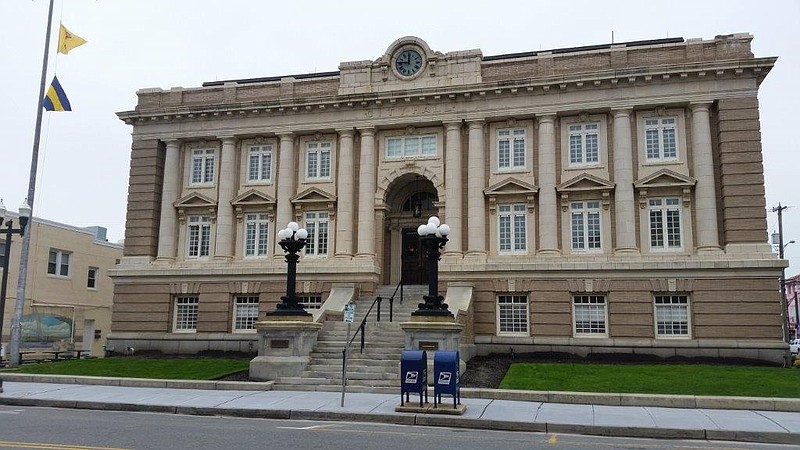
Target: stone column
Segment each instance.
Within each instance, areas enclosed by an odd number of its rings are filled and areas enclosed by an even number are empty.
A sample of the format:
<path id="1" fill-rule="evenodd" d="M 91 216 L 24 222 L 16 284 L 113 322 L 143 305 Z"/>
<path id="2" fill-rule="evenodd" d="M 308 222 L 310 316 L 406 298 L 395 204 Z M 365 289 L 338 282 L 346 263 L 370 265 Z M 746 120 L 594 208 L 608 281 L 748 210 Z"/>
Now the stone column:
<path id="1" fill-rule="evenodd" d="M 375 128 L 366 128 L 361 130 L 360 169 L 359 168 L 358 215 L 358 252 L 357 256 L 367 258 L 375 258 L 375 204 L 374 199 L 376 188 L 376 171 L 377 165 L 375 151 Z"/>
<path id="2" fill-rule="evenodd" d="M 462 149 L 461 142 L 461 122 L 445 123 L 446 133 L 445 158 L 445 185 L 446 195 L 444 223 L 450 226 L 450 232 L 446 246 L 444 250 L 446 256 L 461 256 L 462 248 L 462 227 L 461 222 L 463 213 L 462 208 L 462 174 L 461 153 Z"/>
<path id="3" fill-rule="evenodd" d="M 297 171 L 295 166 L 294 135 L 291 132 L 278 134 L 280 142 L 279 147 L 279 161 L 277 182 L 276 205 L 276 219 L 272 234 L 276 236 L 274 247 L 275 249 L 274 254 L 276 259 L 283 259 L 284 253 L 278 244 L 277 231 L 286 227 L 287 223 L 293 220 L 293 216 L 292 205 L 290 199 L 296 192 L 296 187 Z"/>
<path id="4" fill-rule="evenodd" d="M 354 169 L 353 138 L 355 134 L 352 129 L 339 130 L 339 135 L 337 187 L 336 241 L 335 258 L 351 258 L 353 254 L 354 207 L 354 186 L 355 182 Z"/>
<path id="5" fill-rule="evenodd" d="M 230 260 L 234 254 L 233 241 L 234 231 L 233 209 L 230 203 L 235 194 L 236 168 L 235 148 L 236 140 L 233 136 L 221 137 L 222 145 L 218 178 L 219 187 L 218 194 L 216 222 L 215 246 L 214 259 Z"/>
<path id="6" fill-rule="evenodd" d="M 157 260 L 173 260 L 176 255 L 176 234 L 175 236 L 177 217 L 174 203 L 178 198 L 181 181 L 180 176 L 180 169 L 179 140 L 170 140 L 166 142 L 166 149 L 164 167 L 160 217 Z"/>
<path id="7" fill-rule="evenodd" d="M 558 211 L 556 193 L 556 159 L 555 130 L 554 123 L 557 115 L 551 114 L 538 117 L 539 163 L 539 171 L 538 176 L 539 180 L 539 254 L 546 255 L 558 255 Z"/>
<path id="8" fill-rule="evenodd" d="M 693 103 L 689 105 L 692 113 L 692 138 L 693 172 L 697 182 L 695 192 L 695 203 L 696 215 L 695 222 L 697 233 L 697 246 L 698 252 L 721 251 L 719 244 L 715 183 L 711 139 L 711 135 L 709 111 L 710 103 Z"/>
<path id="9" fill-rule="evenodd" d="M 614 204 L 616 235 L 616 244 L 615 253 L 621 254 L 628 253 L 639 253 L 636 246 L 637 224 L 635 220 L 635 210 L 636 204 L 634 199 L 632 158 L 633 154 L 631 130 L 631 109 L 621 109 L 612 111 L 614 120 L 613 125 L 613 150 L 615 193 Z"/>
<path id="10" fill-rule="evenodd" d="M 485 184 L 485 163 L 484 120 L 469 121 L 468 156 L 468 162 L 467 207 L 468 251 L 467 256 L 486 256 L 486 251 L 485 233 L 486 213 L 484 192 Z"/>

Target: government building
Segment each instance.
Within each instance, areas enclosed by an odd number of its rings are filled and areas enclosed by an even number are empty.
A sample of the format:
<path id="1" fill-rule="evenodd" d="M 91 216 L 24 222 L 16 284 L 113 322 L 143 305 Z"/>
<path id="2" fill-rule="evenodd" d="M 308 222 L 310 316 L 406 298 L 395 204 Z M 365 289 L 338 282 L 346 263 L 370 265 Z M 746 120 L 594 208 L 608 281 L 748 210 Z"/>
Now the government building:
<path id="1" fill-rule="evenodd" d="M 318 322 L 341 320 L 342 305 L 328 300 L 343 296 L 367 306 L 380 291 L 429 283 L 416 228 L 435 215 L 451 229 L 439 263 L 438 286 L 447 301 L 457 301 L 456 318 L 464 327 L 459 340 L 463 358 L 497 352 L 553 352 L 755 359 L 779 364 L 786 354 L 778 280 L 785 262 L 775 257 L 768 243 L 757 90 L 778 59 L 753 55 L 750 34 L 730 34 L 708 39 L 674 38 L 488 56 L 477 49 L 445 51 L 412 36 L 400 38 L 370 59 L 340 63 L 338 71 L 212 82 L 197 87 L 139 89 L 136 108 L 117 114 L 133 130 L 124 258 L 112 272 L 114 298 L 110 347 L 192 354 L 206 350 L 255 352 L 258 339 L 254 325 L 275 309 L 286 289 L 287 263 L 275 236 L 293 220 L 310 234 L 297 267 L 297 292 Z"/>

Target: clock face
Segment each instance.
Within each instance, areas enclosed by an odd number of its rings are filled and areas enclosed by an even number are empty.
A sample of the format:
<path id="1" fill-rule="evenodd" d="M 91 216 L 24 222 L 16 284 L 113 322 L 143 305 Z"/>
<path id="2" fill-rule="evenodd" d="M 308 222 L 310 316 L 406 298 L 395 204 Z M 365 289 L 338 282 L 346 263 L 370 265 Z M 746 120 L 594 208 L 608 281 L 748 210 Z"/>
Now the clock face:
<path id="1" fill-rule="evenodd" d="M 411 76 L 417 73 L 422 67 L 423 63 L 423 59 L 420 53 L 415 50 L 407 49 L 399 53 L 395 61 L 395 67 L 398 73 L 404 76 Z"/>

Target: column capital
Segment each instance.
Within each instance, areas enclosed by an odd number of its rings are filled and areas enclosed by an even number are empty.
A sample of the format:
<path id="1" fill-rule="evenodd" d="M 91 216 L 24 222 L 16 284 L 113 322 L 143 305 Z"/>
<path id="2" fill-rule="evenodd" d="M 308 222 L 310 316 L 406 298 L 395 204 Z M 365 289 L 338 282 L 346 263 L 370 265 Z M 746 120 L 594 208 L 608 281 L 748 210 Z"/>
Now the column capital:
<path id="1" fill-rule="evenodd" d="M 294 136 L 295 136 L 294 132 L 289 131 L 287 132 L 282 132 L 276 133 L 276 135 L 280 140 L 281 141 L 293 140 Z"/>
<path id="2" fill-rule="evenodd" d="M 689 105 L 690 110 L 694 113 L 694 112 L 699 111 L 708 111 L 711 106 L 712 102 L 690 102 Z"/>
<path id="3" fill-rule="evenodd" d="M 228 144 L 235 144 L 235 143 L 237 139 L 235 135 L 221 135 L 216 137 L 222 141 L 223 145 Z"/>
<path id="4" fill-rule="evenodd" d="M 545 114 L 537 115 L 536 119 L 539 124 L 546 123 L 554 123 L 557 117 L 557 114 L 553 113 L 547 113 Z"/>
<path id="5" fill-rule="evenodd" d="M 614 118 L 623 117 L 630 117 L 633 111 L 633 108 L 628 107 L 630 108 L 619 108 L 613 109 L 610 111 L 612 115 Z"/>
<path id="6" fill-rule="evenodd" d="M 180 139 L 174 138 L 172 139 L 163 140 L 168 147 L 177 147 L 180 145 L 181 141 Z"/>
<path id="7" fill-rule="evenodd" d="M 338 129 L 334 130 L 339 134 L 340 137 L 350 137 L 352 138 L 354 136 L 355 132 L 353 128 L 346 128 L 342 129 Z"/>
<path id="8" fill-rule="evenodd" d="M 363 128 L 359 128 L 358 131 L 362 136 L 373 136 L 376 132 L 376 128 L 374 127 L 367 127 Z"/>
<path id="9" fill-rule="evenodd" d="M 444 125 L 447 130 L 447 131 L 458 130 L 460 131 L 462 125 L 462 121 L 456 121 L 454 122 L 444 122 Z"/>
<path id="10" fill-rule="evenodd" d="M 485 120 L 483 119 L 477 119 L 473 120 L 469 120 L 467 123 L 470 130 L 476 129 L 480 128 L 481 130 L 485 125 Z"/>

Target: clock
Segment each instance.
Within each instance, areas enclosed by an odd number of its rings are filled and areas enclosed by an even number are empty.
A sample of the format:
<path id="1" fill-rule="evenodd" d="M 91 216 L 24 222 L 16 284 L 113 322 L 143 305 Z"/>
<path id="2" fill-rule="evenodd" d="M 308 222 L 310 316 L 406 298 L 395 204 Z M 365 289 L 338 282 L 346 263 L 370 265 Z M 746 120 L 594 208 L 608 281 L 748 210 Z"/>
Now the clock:
<path id="1" fill-rule="evenodd" d="M 398 53 L 395 62 L 395 70 L 401 75 L 407 77 L 413 76 L 419 72 L 423 65 L 423 57 L 416 49 L 404 49 Z"/>

